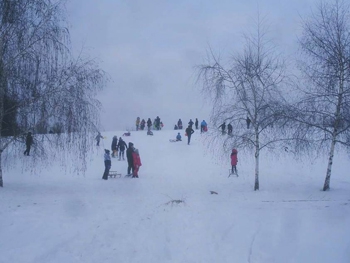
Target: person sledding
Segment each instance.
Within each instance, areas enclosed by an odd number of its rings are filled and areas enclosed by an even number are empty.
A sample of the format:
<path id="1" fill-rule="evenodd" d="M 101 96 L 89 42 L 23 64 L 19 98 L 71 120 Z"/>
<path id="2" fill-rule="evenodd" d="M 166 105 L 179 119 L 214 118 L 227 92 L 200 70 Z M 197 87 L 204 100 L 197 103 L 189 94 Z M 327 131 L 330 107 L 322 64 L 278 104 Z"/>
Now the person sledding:
<path id="1" fill-rule="evenodd" d="M 179 132 L 176 137 L 176 141 L 182 141 L 181 135 L 180 132 Z"/>

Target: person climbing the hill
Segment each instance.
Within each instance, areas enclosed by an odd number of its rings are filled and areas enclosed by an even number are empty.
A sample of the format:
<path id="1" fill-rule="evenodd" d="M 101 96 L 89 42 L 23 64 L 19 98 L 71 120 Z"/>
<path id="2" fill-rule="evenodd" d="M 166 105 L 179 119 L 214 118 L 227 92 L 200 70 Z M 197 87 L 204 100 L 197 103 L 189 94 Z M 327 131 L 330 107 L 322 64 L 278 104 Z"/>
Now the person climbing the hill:
<path id="1" fill-rule="evenodd" d="M 110 152 L 108 149 L 105 149 L 104 159 L 105 169 L 102 179 L 107 180 L 108 180 L 109 171 L 111 167 L 111 163 Z"/>
<path id="2" fill-rule="evenodd" d="M 132 178 L 139 178 L 138 173 L 140 166 L 142 166 L 142 165 L 138 149 L 134 148 L 133 153 L 132 151 L 133 165 L 133 174 Z"/>
<path id="3" fill-rule="evenodd" d="M 188 126 L 185 131 L 188 138 L 188 146 L 190 143 L 191 137 L 194 132 L 194 131 L 191 126 Z"/>
<path id="4" fill-rule="evenodd" d="M 231 174 L 236 174 L 238 176 L 237 170 L 236 166 L 238 162 L 238 151 L 235 149 L 233 149 L 231 155 L 231 166 L 232 166 L 231 170 Z"/>

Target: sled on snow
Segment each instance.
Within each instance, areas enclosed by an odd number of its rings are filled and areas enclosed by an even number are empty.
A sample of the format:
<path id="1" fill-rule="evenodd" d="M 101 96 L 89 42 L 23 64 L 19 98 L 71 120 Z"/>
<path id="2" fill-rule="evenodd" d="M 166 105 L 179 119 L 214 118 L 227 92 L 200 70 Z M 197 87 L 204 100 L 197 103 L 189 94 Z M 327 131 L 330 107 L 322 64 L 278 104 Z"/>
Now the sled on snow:
<path id="1" fill-rule="evenodd" d="M 117 178 L 118 177 L 119 179 L 122 175 L 123 174 L 116 172 L 118 171 L 109 171 L 109 175 L 108 176 L 112 178 L 112 177 Z"/>

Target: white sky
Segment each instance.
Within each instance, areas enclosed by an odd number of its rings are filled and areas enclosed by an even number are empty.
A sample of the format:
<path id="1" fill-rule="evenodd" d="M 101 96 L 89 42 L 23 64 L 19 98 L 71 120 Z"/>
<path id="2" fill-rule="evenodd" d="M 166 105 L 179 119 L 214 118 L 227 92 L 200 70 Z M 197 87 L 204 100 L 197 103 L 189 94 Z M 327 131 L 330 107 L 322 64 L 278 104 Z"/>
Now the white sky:
<path id="1" fill-rule="evenodd" d="M 226 57 L 239 50 L 242 41 L 241 34 L 251 28 L 253 19 L 259 9 L 261 13 L 266 15 L 271 25 L 271 37 L 286 55 L 291 56 L 295 50 L 298 32 L 300 32 L 300 15 L 304 15 L 319 1 L 315 0 L 253 0 L 238 1 L 226 0 L 214 1 L 206 0 L 200 1 L 128 0 L 69 0 L 67 6 L 73 47 L 79 51 L 84 47 L 84 52 L 100 61 L 100 67 L 110 75 L 111 81 L 98 98 L 102 102 L 104 109 L 101 116 L 103 130 L 125 129 L 133 127 L 137 116 L 145 119 L 160 116 L 166 128 L 172 128 L 180 117 L 186 124 L 190 118 L 208 119 L 211 106 L 200 93 L 195 81 L 197 76 L 195 67 L 205 61 L 206 51 L 210 45 L 216 54 Z"/>
<path id="2" fill-rule="evenodd" d="M 103 149 L 110 148 L 113 135 L 121 135 L 122 131 L 105 132 L 100 146 L 90 153 L 86 176 L 62 172 L 62 167 L 54 158 L 47 167 L 33 173 L 24 167 L 30 167 L 34 156 L 15 155 L 13 159 L 21 165 L 8 165 L 3 168 L 4 188 L 0 189 L 0 263 L 114 263 L 118 262 L 127 263 L 231 263 L 235 262 L 266 263 L 350 263 L 350 184 L 348 155 L 337 151 L 334 160 L 331 181 L 331 191 L 321 192 L 327 168 L 327 157 L 311 160 L 305 156 L 297 163 L 289 153 L 282 152 L 278 158 L 263 150 L 260 155 L 260 191 L 253 191 L 254 179 L 254 155 L 245 153 L 238 148 L 238 167 L 239 177 L 228 177 L 230 162 L 229 155 L 220 161 L 208 151 L 203 136 L 196 130 L 192 137 L 191 145 L 187 145 L 185 136 L 183 142 L 170 143 L 169 138 L 175 138 L 177 131 L 163 131 L 154 131 L 154 137 L 147 136 L 145 132 L 132 132 L 130 137 L 124 137 L 126 142 L 132 141 L 140 153 L 142 164 L 139 173 L 139 179 L 123 178 L 113 178 L 106 181 L 101 179 L 104 170 Z M 126 175 L 128 163 L 112 158 L 112 169 Z M 67 167 L 78 161 L 71 151 L 66 151 Z M 171 204 L 171 200 L 183 200 L 180 204 Z M 14 153 L 9 146 L 6 156 Z M 212 190 L 219 194 L 209 194 Z"/>

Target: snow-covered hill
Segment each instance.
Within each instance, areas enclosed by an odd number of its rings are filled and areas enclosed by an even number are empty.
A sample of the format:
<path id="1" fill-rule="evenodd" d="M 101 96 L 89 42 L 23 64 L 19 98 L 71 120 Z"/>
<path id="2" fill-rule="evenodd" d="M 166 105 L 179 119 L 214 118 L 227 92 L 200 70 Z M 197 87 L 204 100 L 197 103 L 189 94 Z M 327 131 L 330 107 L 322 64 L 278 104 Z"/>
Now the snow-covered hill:
<path id="1" fill-rule="evenodd" d="M 5 187 L 0 190 L 0 263 L 57 262 L 124 262 L 248 262 L 252 263 L 293 262 L 329 262 L 350 263 L 350 179 L 348 172 L 350 167 L 347 156 L 336 156 L 331 183 L 331 192 L 321 192 L 325 171 L 325 160 L 316 160 L 312 162 L 298 163 L 289 156 L 281 156 L 277 159 L 266 154 L 261 156 L 261 191 L 253 192 L 254 174 L 253 157 L 238 152 L 238 166 L 240 177 L 228 177 L 229 155 L 225 161 L 212 156 L 198 131 L 193 135 L 191 145 L 187 145 L 185 136 L 183 142 L 170 143 L 168 139 L 176 137 L 177 131 L 154 131 L 154 136 L 147 136 L 145 132 L 132 132 L 131 137 L 124 137 L 126 142 L 131 141 L 140 152 L 142 163 L 138 179 L 118 178 L 105 181 L 101 179 L 104 170 L 103 157 L 104 148 L 110 148 L 113 135 L 122 136 L 122 131 L 102 134 L 107 137 L 91 156 L 91 160 L 86 175 L 63 174 L 53 160 L 52 169 L 35 174 L 13 168 L 5 171 Z M 112 160 L 112 169 L 125 174 L 127 167 L 126 161 Z M 212 190 L 219 194 L 210 194 Z"/>

